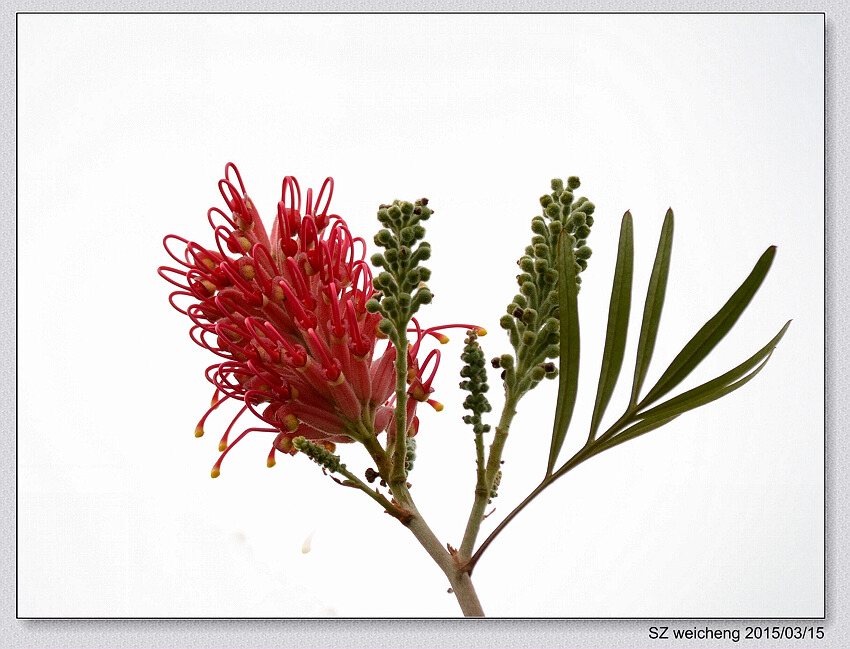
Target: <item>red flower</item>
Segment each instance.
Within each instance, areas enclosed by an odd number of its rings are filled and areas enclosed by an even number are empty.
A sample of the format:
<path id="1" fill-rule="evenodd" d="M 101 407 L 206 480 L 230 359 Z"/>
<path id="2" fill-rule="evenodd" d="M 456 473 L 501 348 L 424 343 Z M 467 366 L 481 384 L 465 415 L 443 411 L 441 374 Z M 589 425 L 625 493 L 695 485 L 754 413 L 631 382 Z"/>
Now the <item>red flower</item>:
<path id="1" fill-rule="evenodd" d="M 216 388 L 211 406 L 196 427 L 196 436 L 203 436 L 205 419 L 228 398 L 243 403 L 220 442 L 221 455 L 211 473 L 216 478 L 223 458 L 248 432 L 263 431 L 275 434 L 267 464 L 273 467 L 276 450 L 295 455 L 291 440 L 299 435 L 333 449 L 335 443 L 347 443 L 364 434 L 377 435 L 393 424 L 396 349 L 388 342 L 382 354 L 376 356 L 380 315 L 367 313 L 364 305 L 374 292 L 371 271 L 365 260 L 365 240 L 352 236 L 343 218 L 328 212 L 334 188 L 333 178 L 326 178 L 314 202 L 312 188 L 307 191 L 303 214 L 300 186 L 290 175 L 283 179 L 281 200 L 269 236 L 235 166 L 228 162 L 219 188 L 231 214 L 212 207 L 207 215 L 215 237 L 214 250 L 175 235 L 167 235 L 162 242 L 179 267 L 159 267 L 159 274 L 178 288 L 168 298 L 173 307 L 193 320 L 190 336 L 198 344 L 225 359 L 207 368 L 206 377 Z M 407 418 L 410 436 L 417 431 L 416 404 L 426 401 L 439 410 L 442 406 L 430 398 L 432 382 L 439 363 L 440 351 L 432 350 L 421 364 L 417 359 L 421 341 L 428 333 L 445 342 L 437 327 L 423 331 L 415 320 L 417 340 L 408 350 L 409 382 Z M 266 425 L 245 429 L 231 444 L 227 442 L 236 422 L 248 409 Z M 181 256 L 173 253 L 169 242 L 179 242 Z M 191 302 L 185 309 L 176 303 L 176 298 Z"/>

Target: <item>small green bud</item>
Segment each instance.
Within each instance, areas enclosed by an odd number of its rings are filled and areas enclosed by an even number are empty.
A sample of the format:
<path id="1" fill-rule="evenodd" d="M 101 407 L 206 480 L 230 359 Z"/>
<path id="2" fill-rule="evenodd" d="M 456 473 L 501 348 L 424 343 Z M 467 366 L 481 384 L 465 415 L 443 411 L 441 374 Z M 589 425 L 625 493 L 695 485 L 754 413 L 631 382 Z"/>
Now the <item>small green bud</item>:
<path id="1" fill-rule="evenodd" d="M 532 231 L 537 234 L 541 235 L 545 235 L 547 231 L 546 224 L 542 217 L 537 216 L 532 219 L 531 226 Z"/>
<path id="2" fill-rule="evenodd" d="M 587 246 L 581 246 L 576 250 L 575 255 L 577 259 L 584 260 L 589 259 L 592 254 L 592 250 Z"/>
<path id="3" fill-rule="evenodd" d="M 538 314 L 535 309 L 528 308 L 524 310 L 522 317 L 522 321 L 529 326 L 533 326 L 537 319 Z"/>
<path id="4" fill-rule="evenodd" d="M 588 227 L 592 227 L 594 223 L 594 218 L 588 214 L 588 216 L 586 218 L 586 224 Z"/>
<path id="5" fill-rule="evenodd" d="M 385 266 L 385 261 L 384 256 L 379 253 L 376 253 L 371 256 L 370 260 L 373 266 L 381 268 Z"/>
<path id="6" fill-rule="evenodd" d="M 558 358 L 560 355 L 560 349 L 559 345 L 551 345 L 546 348 L 545 356 L 548 358 Z"/>
<path id="7" fill-rule="evenodd" d="M 534 246 L 535 257 L 543 258 L 548 257 L 549 253 L 549 247 L 544 243 L 539 243 Z"/>
<path id="8" fill-rule="evenodd" d="M 525 256 L 520 259 L 518 263 L 520 267 L 524 272 L 529 273 L 533 272 L 534 266 L 534 261 L 529 257 Z"/>
<path id="9" fill-rule="evenodd" d="M 416 307 L 420 305 L 430 304 L 433 299 L 433 295 L 429 289 L 425 287 L 421 287 L 415 294 L 414 299 Z"/>
<path id="10" fill-rule="evenodd" d="M 545 208 L 545 214 L 551 218 L 557 218 L 560 214 L 560 208 L 557 204 L 553 202 Z"/>
<path id="11" fill-rule="evenodd" d="M 522 294 L 528 297 L 533 296 L 536 292 L 536 287 L 531 281 L 527 281 L 522 284 L 521 288 Z"/>
<path id="12" fill-rule="evenodd" d="M 532 381 L 540 382 L 544 378 L 546 373 L 542 366 L 538 366 L 533 367 L 530 374 Z"/>
<path id="13" fill-rule="evenodd" d="M 402 201 L 400 205 L 401 213 L 407 216 L 411 215 L 413 212 L 415 206 L 411 203 L 406 201 Z"/>
<path id="14" fill-rule="evenodd" d="M 374 240 L 375 244 L 382 247 L 386 247 L 392 243 L 392 234 L 386 229 L 382 229 L 375 235 Z"/>
<path id="15" fill-rule="evenodd" d="M 534 246 L 547 242 L 545 237 L 538 235 L 532 237 L 531 243 L 532 244 L 530 253 L 527 254 L 530 256 L 535 256 L 534 250 Z"/>
<path id="16" fill-rule="evenodd" d="M 574 190 L 578 188 L 581 184 L 579 178 L 576 176 L 570 176 L 567 181 L 567 185 L 569 189 Z"/>
<path id="17" fill-rule="evenodd" d="M 420 276 L 420 281 L 424 281 L 426 282 L 430 279 L 431 275 L 431 270 L 426 267 L 419 266 L 419 270 Z"/>
<path id="18" fill-rule="evenodd" d="M 553 198 L 549 195 L 547 194 L 540 197 L 540 202 L 541 206 L 545 208 L 551 203 L 552 203 Z"/>
<path id="19" fill-rule="evenodd" d="M 554 332 L 558 332 L 560 328 L 560 322 L 557 318 L 551 317 L 546 319 L 543 326 L 544 330 L 549 333 Z"/>
<path id="20" fill-rule="evenodd" d="M 572 203 L 574 196 L 570 191 L 565 191 L 560 195 L 559 200 L 563 205 L 569 205 Z"/>
<path id="21" fill-rule="evenodd" d="M 517 303 L 518 306 L 525 309 L 528 304 L 527 298 L 524 295 L 518 294 L 515 296 L 513 301 Z"/>
<path id="22" fill-rule="evenodd" d="M 551 180 L 551 187 L 553 191 L 558 193 L 562 192 L 564 187 L 563 180 L 558 178 L 556 178 Z"/>
<path id="23" fill-rule="evenodd" d="M 582 225 L 576 229 L 576 234 L 575 232 L 576 239 L 586 239 L 590 233 L 590 228 L 585 225 Z"/>
<path id="24" fill-rule="evenodd" d="M 551 237 L 557 237 L 561 230 L 563 226 L 560 221 L 553 221 L 548 224 L 549 233 Z"/>
<path id="25" fill-rule="evenodd" d="M 510 315 L 504 315 L 500 317 L 499 323 L 502 328 L 507 330 L 511 329 L 515 327 L 515 323 L 514 318 Z"/>
<path id="26" fill-rule="evenodd" d="M 391 313 L 395 311 L 398 307 L 398 301 L 394 296 L 389 296 L 384 298 L 383 302 L 383 306 L 386 311 Z"/>
<path id="27" fill-rule="evenodd" d="M 557 281 L 558 275 L 557 270 L 551 268 L 546 271 L 544 277 L 544 281 L 549 285 L 553 284 Z"/>
<path id="28" fill-rule="evenodd" d="M 595 205 L 591 202 L 588 199 L 582 206 L 582 211 L 584 212 L 588 215 L 592 214 L 595 210 Z"/>
<path id="29" fill-rule="evenodd" d="M 416 240 L 420 240 L 424 237 L 425 233 L 425 228 L 418 224 L 413 226 L 413 230 L 414 236 Z"/>
<path id="30" fill-rule="evenodd" d="M 499 357 L 499 364 L 502 369 L 509 370 L 513 369 L 514 365 L 514 358 L 509 354 L 504 354 Z"/>
<path id="31" fill-rule="evenodd" d="M 536 338 L 536 334 L 531 331 L 525 331 L 522 336 L 522 340 L 525 345 L 531 345 L 535 342 Z"/>
<path id="32" fill-rule="evenodd" d="M 542 275 L 548 270 L 549 265 L 547 259 L 536 259 L 533 264 L 535 272 Z"/>
<path id="33" fill-rule="evenodd" d="M 377 299 L 371 298 L 366 302 L 365 307 L 368 312 L 373 314 L 378 312 L 380 309 L 380 304 Z"/>
<path id="34" fill-rule="evenodd" d="M 533 281 L 533 276 L 529 272 L 525 272 L 516 276 L 517 282 L 520 287 L 525 283 Z M 532 269 L 533 271 L 533 264 Z"/>
<path id="35" fill-rule="evenodd" d="M 586 259 L 579 259 L 578 258 L 577 263 L 581 268 L 582 271 L 586 269 L 588 265 L 588 263 Z"/>
<path id="36" fill-rule="evenodd" d="M 401 211 L 398 206 L 399 205 L 393 204 L 387 211 L 390 218 L 394 220 L 398 219 L 401 215 Z"/>
<path id="37" fill-rule="evenodd" d="M 583 212 L 577 212 L 572 215 L 570 222 L 578 227 L 585 225 L 586 221 L 586 214 Z"/>
<path id="38" fill-rule="evenodd" d="M 387 335 L 391 334 L 394 330 L 392 323 L 388 319 L 384 319 L 379 322 L 378 327 L 379 331 L 384 334 Z"/>
<path id="39" fill-rule="evenodd" d="M 401 242 L 407 245 L 410 245 L 414 243 L 415 239 L 413 228 L 409 227 L 406 227 L 401 229 L 400 236 Z"/>
<path id="40" fill-rule="evenodd" d="M 406 293 L 401 293 L 398 297 L 398 303 L 400 307 L 403 311 L 407 311 L 410 306 L 411 302 L 411 298 L 410 294 Z"/>

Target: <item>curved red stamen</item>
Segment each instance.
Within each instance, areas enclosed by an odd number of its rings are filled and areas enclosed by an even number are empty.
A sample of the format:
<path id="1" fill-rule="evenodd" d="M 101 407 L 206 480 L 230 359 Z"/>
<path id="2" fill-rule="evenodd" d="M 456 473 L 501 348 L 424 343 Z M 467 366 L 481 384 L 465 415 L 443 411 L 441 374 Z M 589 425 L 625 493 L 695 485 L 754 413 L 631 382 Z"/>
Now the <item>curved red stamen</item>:
<path id="1" fill-rule="evenodd" d="M 305 216 L 302 220 L 301 231 L 299 236 L 301 244 L 300 248 L 305 254 L 313 272 L 319 272 L 321 268 L 321 249 L 316 222 L 311 216 Z"/>
<path id="2" fill-rule="evenodd" d="M 236 175 L 242 194 L 246 194 L 246 190 L 239 171 L 235 164 L 231 162 L 228 162 L 225 167 L 225 179 L 229 182 L 230 180 L 229 175 L 229 171 L 231 168 Z"/>
<path id="3" fill-rule="evenodd" d="M 191 291 L 189 284 L 185 285 L 180 284 L 175 280 L 169 277 L 166 273 L 169 272 L 179 275 L 188 280 L 186 271 L 184 271 L 170 267 L 162 266 L 157 269 L 158 275 L 173 285 L 185 291 Z"/>
<path id="4" fill-rule="evenodd" d="M 321 188 L 317 199 L 316 200 L 316 207 L 315 214 L 322 217 L 326 217 L 333 194 L 334 188 L 334 181 L 332 177 L 327 177 Z M 328 197 L 323 209 L 320 212 L 319 207 L 326 188 L 329 186 Z"/>
<path id="5" fill-rule="evenodd" d="M 331 382 L 333 382 L 339 379 L 341 372 L 335 361 L 330 358 L 329 351 L 326 347 L 324 342 L 317 336 L 314 329 L 310 328 L 307 332 L 308 336 L 319 356 L 327 379 Z"/>
<path id="6" fill-rule="evenodd" d="M 171 251 L 168 245 L 168 241 L 171 239 L 175 239 L 181 242 L 184 246 L 188 246 L 191 243 L 186 239 L 177 235 L 169 234 L 163 238 L 163 246 L 166 250 L 167 253 L 174 261 L 183 266 L 190 267 L 192 264 L 188 264 L 186 259 L 180 259 Z M 184 249 L 184 256 L 185 254 L 185 247 Z"/>
<path id="7" fill-rule="evenodd" d="M 227 179 L 223 179 L 219 181 L 218 186 L 220 192 L 228 207 L 232 212 L 241 216 L 245 216 L 247 211 L 242 197 L 237 191 L 234 185 Z M 225 193 L 225 188 L 227 188 L 229 195 Z"/>
<path id="8" fill-rule="evenodd" d="M 349 326 L 348 329 L 350 337 L 350 344 L 352 352 L 356 357 L 362 358 L 368 355 L 371 347 L 363 338 L 358 324 L 356 312 L 352 301 L 346 301 L 346 309 L 347 321 Z"/>
<path id="9" fill-rule="evenodd" d="M 238 420 L 247 410 L 247 406 L 243 405 L 242 407 L 233 419 L 223 435 L 220 439 L 219 444 L 219 451 L 224 451 L 227 447 L 227 442 L 230 434 L 233 428 Z"/>
<path id="10" fill-rule="evenodd" d="M 203 436 L 204 432 L 204 425 L 206 421 L 209 416 L 219 405 L 219 404 L 228 399 L 232 397 L 226 395 L 221 398 L 213 402 L 210 407 L 202 417 L 196 426 L 195 432 L 195 436 L 199 437 Z"/>
<path id="11" fill-rule="evenodd" d="M 316 305 L 315 300 L 311 294 L 305 277 L 302 271 L 291 257 L 286 258 L 286 266 L 293 281 L 293 285 L 299 300 L 303 303 L 305 308 L 309 310 L 314 309 Z"/>
<path id="12" fill-rule="evenodd" d="M 431 384 L 437 372 L 440 362 L 441 354 L 439 350 L 432 350 L 426 357 L 425 361 L 421 365 L 418 370 L 417 375 L 419 379 L 423 384 L 426 389 L 430 389 Z M 435 358 L 434 367 L 430 375 L 426 380 L 422 380 L 426 367 L 428 366 L 432 358 Z"/>
<path id="13" fill-rule="evenodd" d="M 304 329 L 308 329 L 316 326 L 317 322 L 316 316 L 312 312 L 305 311 L 301 303 L 298 299 L 290 286 L 282 279 L 279 284 L 285 295 L 286 299 L 285 304 L 288 304 L 293 311 L 295 316 L 294 320 Z"/>
<path id="14" fill-rule="evenodd" d="M 221 241 L 223 239 L 227 245 L 228 251 L 232 254 L 243 254 L 244 256 L 245 251 L 241 244 L 234 233 L 223 226 L 218 226 L 214 231 L 215 242 L 220 253 L 223 259 L 227 259 L 229 255 L 222 250 Z"/>
<path id="15" fill-rule="evenodd" d="M 269 337 L 271 339 L 281 344 L 284 348 L 289 356 L 295 358 L 300 358 L 304 355 L 299 350 L 286 340 L 274 325 L 270 322 L 263 322 L 262 325 Z M 302 366 L 303 362 L 297 364 Z"/>
<path id="16" fill-rule="evenodd" d="M 221 455 L 218 460 L 214 465 L 211 471 L 211 476 L 214 478 L 220 476 L 220 467 L 225 457 L 235 445 L 245 437 L 248 433 L 257 431 L 266 432 L 279 432 L 277 429 L 254 427 L 244 431 L 235 439 L 233 443 L 228 446 Z"/>
<path id="17" fill-rule="evenodd" d="M 313 211 L 313 207 L 312 198 L 313 192 L 312 188 L 308 188 L 307 193 L 306 199 L 305 214 L 307 216 L 314 216 Z"/>
<path id="18" fill-rule="evenodd" d="M 301 208 L 301 196 L 300 187 L 295 177 L 291 176 L 287 176 L 283 178 L 282 187 L 281 201 L 286 203 L 287 189 L 290 197 L 290 208 L 300 212 Z M 297 191 L 297 206 L 295 202 L 296 196 Z"/>
<path id="19" fill-rule="evenodd" d="M 207 215 L 208 221 L 211 227 L 215 229 L 218 227 L 224 227 L 222 226 L 216 226 L 213 220 L 212 213 L 217 212 L 227 223 L 232 229 L 238 229 L 236 222 L 229 216 L 224 213 L 219 207 L 213 207 L 208 210 Z"/>
<path id="20" fill-rule="evenodd" d="M 264 297 L 262 291 L 256 290 L 241 274 L 230 262 L 224 262 L 219 266 L 234 285 L 240 289 L 249 305 L 256 307 L 262 306 Z"/>
<path id="21" fill-rule="evenodd" d="M 328 294 L 330 301 L 332 315 L 331 330 L 334 336 L 339 339 L 343 337 L 346 332 L 341 316 L 339 306 L 339 298 L 335 282 L 331 281 L 327 288 Z"/>
<path id="22" fill-rule="evenodd" d="M 273 341 L 265 337 L 260 335 L 261 325 L 255 324 L 254 318 L 246 318 L 244 322 L 252 337 L 269 355 L 275 363 L 279 363 L 281 356 L 277 348 L 267 344 Z M 248 361 L 249 367 L 251 366 L 251 361 Z M 262 327 L 262 331 L 264 331 L 265 327 Z"/>
<path id="23" fill-rule="evenodd" d="M 182 296 L 195 297 L 194 294 L 186 290 L 181 290 L 179 291 L 174 291 L 169 294 L 168 300 L 172 307 L 180 313 L 185 315 L 189 315 L 188 310 L 192 305 L 185 310 L 178 306 L 174 301 L 175 296 L 181 295 Z"/>

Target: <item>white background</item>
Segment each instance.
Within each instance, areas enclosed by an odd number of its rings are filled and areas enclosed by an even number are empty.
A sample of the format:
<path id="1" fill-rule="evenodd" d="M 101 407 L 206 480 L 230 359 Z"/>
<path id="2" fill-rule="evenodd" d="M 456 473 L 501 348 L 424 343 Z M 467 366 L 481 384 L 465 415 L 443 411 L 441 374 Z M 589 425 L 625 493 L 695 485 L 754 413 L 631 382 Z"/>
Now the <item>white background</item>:
<path id="1" fill-rule="evenodd" d="M 169 260 L 160 244 L 170 231 L 209 244 L 206 208 L 224 205 L 215 187 L 227 160 L 236 162 L 262 215 L 272 215 L 283 174 L 295 174 L 306 188 L 335 176 L 334 207 L 355 233 L 370 239 L 377 203 L 426 195 L 437 212 L 429 223 L 435 303 L 421 315 L 428 324 L 474 321 L 492 331 L 482 342 L 489 356 L 509 350 L 497 320 L 514 293 L 515 262 L 531 235 L 528 226 L 551 177 L 578 174 L 597 211 L 581 298 L 583 382 L 564 457 L 583 443 L 596 387 L 620 216 L 630 208 L 636 223 L 633 330 L 620 383 L 605 421 L 614 421 L 627 399 L 643 297 L 664 211 L 672 205 L 677 221 L 666 307 L 647 387 L 743 280 L 767 244 L 780 248 L 771 273 L 737 327 L 682 387 L 692 387 L 743 361 L 793 317 L 794 323 L 763 373 L 741 391 L 580 466 L 529 507 L 493 545 L 473 575 L 486 613 L 497 616 L 803 617 L 823 615 L 823 25 L 817 15 L 612 16 L 70 16 L 19 16 L 18 235 L 18 613 L 22 616 L 453 616 L 459 612 L 443 575 L 405 530 L 360 493 L 336 486 L 303 458 L 284 458 L 266 470 L 267 438 L 247 439 L 228 457 L 219 480 L 208 479 L 227 413 L 215 413 L 201 441 L 192 432 L 212 393 L 201 372 L 214 358 L 188 341 L 188 321 L 167 306 L 168 287 L 154 271 Z M 458 545 L 472 498 L 474 454 L 471 431 L 460 422 L 460 331 L 446 347 L 436 389 L 445 411 L 423 410 L 413 494 L 440 539 Z M 545 468 L 556 385 L 549 382 L 523 401 L 506 450 L 505 477 L 487 531 L 537 484 Z M 345 448 L 350 466 L 364 469 L 363 454 Z M 314 531 L 311 553 L 302 554 L 302 542 Z M 495 372 L 491 401 L 501 406 Z"/>

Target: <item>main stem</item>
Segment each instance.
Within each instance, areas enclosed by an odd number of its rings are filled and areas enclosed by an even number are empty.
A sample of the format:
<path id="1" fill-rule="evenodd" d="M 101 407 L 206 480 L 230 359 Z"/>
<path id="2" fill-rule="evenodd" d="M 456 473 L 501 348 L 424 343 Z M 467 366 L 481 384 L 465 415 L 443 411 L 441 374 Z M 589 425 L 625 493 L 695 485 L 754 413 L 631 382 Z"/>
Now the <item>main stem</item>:
<path id="1" fill-rule="evenodd" d="M 406 525 L 423 547 L 442 570 L 448 579 L 452 590 L 465 617 L 484 617 L 484 612 L 469 575 L 462 567 L 457 559 L 457 555 L 447 550 L 429 527 L 415 506 L 405 484 L 393 492 L 394 499 L 412 514 Z"/>

